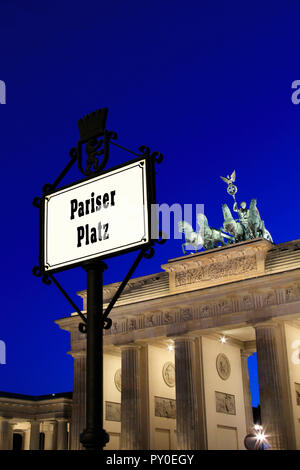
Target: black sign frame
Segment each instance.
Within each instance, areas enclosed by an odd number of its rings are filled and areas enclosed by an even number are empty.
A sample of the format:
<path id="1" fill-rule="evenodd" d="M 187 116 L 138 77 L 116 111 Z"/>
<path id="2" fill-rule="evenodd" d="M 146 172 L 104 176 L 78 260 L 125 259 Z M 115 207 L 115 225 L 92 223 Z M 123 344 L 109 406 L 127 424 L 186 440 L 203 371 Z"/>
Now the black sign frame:
<path id="1" fill-rule="evenodd" d="M 82 267 L 92 262 L 104 260 L 135 251 L 136 251 L 142 248 L 148 250 L 156 240 L 151 237 L 152 232 L 151 207 L 156 204 L 155 181 L 155 176 L 154 159 L 149 156 L 141 156 L 103 171 L 99 174 L 90 176 L 56 189 L 50 190 L 45 192 L 42 197 L 39 206 L 40 213 L 39 232 L 39 263 L 40 271 L 42 275 L 52 274 L 78 267 Z M 95 257 L 75 263 L 70 262 L 70 265 L 49 269 L 45 269 L 45 202 L 47 197 L 66 189 L 70 189 L 78 184 L 91 182 L 101 176 L 117 170 L 121 169 L 138 162 L 145 162 L 146 167 L 145 171 L 146 175 L 146 187 L 147 201 L 146 201 L 148 224 L 147 243 L 141 243 L 132 247 L 119 249 L 115 252 L 111 253 L 95 255 Z"/>

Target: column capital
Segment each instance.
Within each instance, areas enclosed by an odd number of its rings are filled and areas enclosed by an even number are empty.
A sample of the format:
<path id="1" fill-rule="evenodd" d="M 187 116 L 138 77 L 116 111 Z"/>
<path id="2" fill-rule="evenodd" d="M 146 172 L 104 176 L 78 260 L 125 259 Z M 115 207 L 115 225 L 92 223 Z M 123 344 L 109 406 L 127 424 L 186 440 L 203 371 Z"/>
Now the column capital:
<path id="1" fill-rule="evenodd" d="M 52 419 L 45 420 L 44 423 L 47 424 L 56 425 L 57 423 L 57 418 L 50 418 Z"/>
<path id="2" fill-rule="evenodd" d="M 279 325 L 279 323 L 271 320 L 267 320 L 265 321 L 258 321 L 258 322 L 253 324 L 253 326 L 255 329 L 260 328 L 274 328 L 274 329 L 278 327 Z"/>
<path id="3" fill-rule="evenodd" d="M 77 358 L 85 358 L 86 356 L 86 350 L 82 350 L 78 351 L 71 351 L 67 353 L 72 356 L 74 359 Z"/>
<path id="4" fill-rule="evenodd" d="M 254 352 L 243 349 L 240 350 L 241 357 L 247 358 L 254 354 Z"/>
<path id="5" fill-rule="evenodd" d="M 59 423 L 62 422 L 68 422 L 71 420 L 65 417 L 57 417 L 56 416 L 55 421 Z"/>
<path id="6" fill-rule="evenodd" d="M 198 337 L 198 336 L 190 334 L 191 335 L 181 335 L 168 337 L 173 340 L 175 344 L 181 342 L 194 342 Z"/>
<path id="7" fill-rule="evenodd" d="M 121 351 L 130 350 L 130 349 L 137 350 L 141 349 L 143 347 L 139 344 L 135 343 L 130 343 L 126 344 L 118 345 Z"/>

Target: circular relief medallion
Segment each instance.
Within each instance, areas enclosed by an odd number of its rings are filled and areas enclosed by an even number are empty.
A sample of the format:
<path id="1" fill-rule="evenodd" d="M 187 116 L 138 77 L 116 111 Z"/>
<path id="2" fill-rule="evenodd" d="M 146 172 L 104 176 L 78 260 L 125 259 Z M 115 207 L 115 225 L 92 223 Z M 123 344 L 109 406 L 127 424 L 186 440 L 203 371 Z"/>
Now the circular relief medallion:
<path id="1" fill-rule="evenodd" d="M 114 382 L 116 387 L 119 392 L 121 392 L 121 369 L 117 369 L 117 371 L 115 373 L 114 378 Z"/>
<path id="2" fill-rule="evenodd" d="M 231 368 L 229 360 L 226 355 L 221 353 L 221 354 L 218 355 L 216 361 L 216 365 L 217 371 L 219 375 L 223 380 L 227 380 L 229 377 L 231 372 Z"/>
<path id="3" fill-rule="evenodd" d="M 162 374 L 164 381 L 168 387 L 173 387 L 175 386 L 175 367 L 174 363 L 170 362 L 166 362 L 163 367 Z"/>

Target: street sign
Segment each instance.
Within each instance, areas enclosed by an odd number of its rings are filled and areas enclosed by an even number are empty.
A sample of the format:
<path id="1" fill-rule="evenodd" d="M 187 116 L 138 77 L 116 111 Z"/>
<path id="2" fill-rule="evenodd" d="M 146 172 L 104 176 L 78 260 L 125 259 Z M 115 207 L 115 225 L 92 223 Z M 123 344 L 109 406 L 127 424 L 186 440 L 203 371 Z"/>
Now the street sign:
<path id="1" fill-rule="evenodd" d="M 95 259 L 99 260 L 143 247 L 150 242 L 150 208 L 151 200 L 149 174 L 149 163 L 146 158 L 140 158 L 105 172 L 99 176 L 85 179 L 80 182 L 46 194 L 43 203 L 43 240 L 41 254 L 41 264 L 46 272 L 52 272 L 73 267 Z"/>
<path id="2" fill-rule="evenodd" d="M 159 151 L 151 152 L 149 146 L 140 146 L 137 153 L 114 142 L 117 138 L 117 133 L 106 129 L 107 108 L 102 108 L 88 114 L 78 121 L 80 140 L 69 152 L 70 160 L 53 183 L 44 184 L 42 197 L 34 197 L 33 204 L 39 211 L 39 265 L 33 267 L 32 274 L 41 278 L 43 283 L 47 285 L 54 283 L 75 310 L 82 321 L 78 326 L 80 333 L 86 335 L 86 427 L 80 435 L 80 441 L 85 448 L 91 450 L 101 450 L 109 441 L 109 436 L 103 428 L 103 330 L 111 328 L 112 320 L 108 316 L 142 259 L 149 259 L 154 255 L 154 243 L 163 244 L 167 240 L 163 237 L 151 236 L 152 225 L 156 226 L 157 221 L 151 218 L 151 206 L 156 204 L 155 177 L 155 165 L 162 162 L 163 156 Z M 108 268 L 103 259 L 122 254 L 138 249 L 139 253 L 104 311 L 103 306 L 103 272 Z M 87 272 L 87 310 L 86 315 L 81 311 L 55 277 L 54 272 L 76 267 L 80 266 Z M 111 146 L 117 147 L 136 156 L 136 159 L 105 171 Z M 87 178 L 70 185 L 56 189 L 76 162 L 80 172 Z"/>

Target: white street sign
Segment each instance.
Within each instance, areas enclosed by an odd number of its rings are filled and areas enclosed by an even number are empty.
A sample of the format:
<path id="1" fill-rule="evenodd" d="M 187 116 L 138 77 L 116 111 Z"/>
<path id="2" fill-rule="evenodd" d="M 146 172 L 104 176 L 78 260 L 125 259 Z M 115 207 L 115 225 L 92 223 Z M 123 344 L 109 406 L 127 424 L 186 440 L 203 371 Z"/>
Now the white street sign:
<path id="1" fill-rule="evenodd" d="M 119 167 L 94 178 L 64 188 L 46 196 L 44 206 L 44 245 L 43 264 L 47 272 L 57 270 L 82 263 L 95 258 L 103 258 L 133 249 L 149 243 L 149 219 L 147 176 L 146 171 L 147 167 L 145 158 L 125 166 Z"/>

